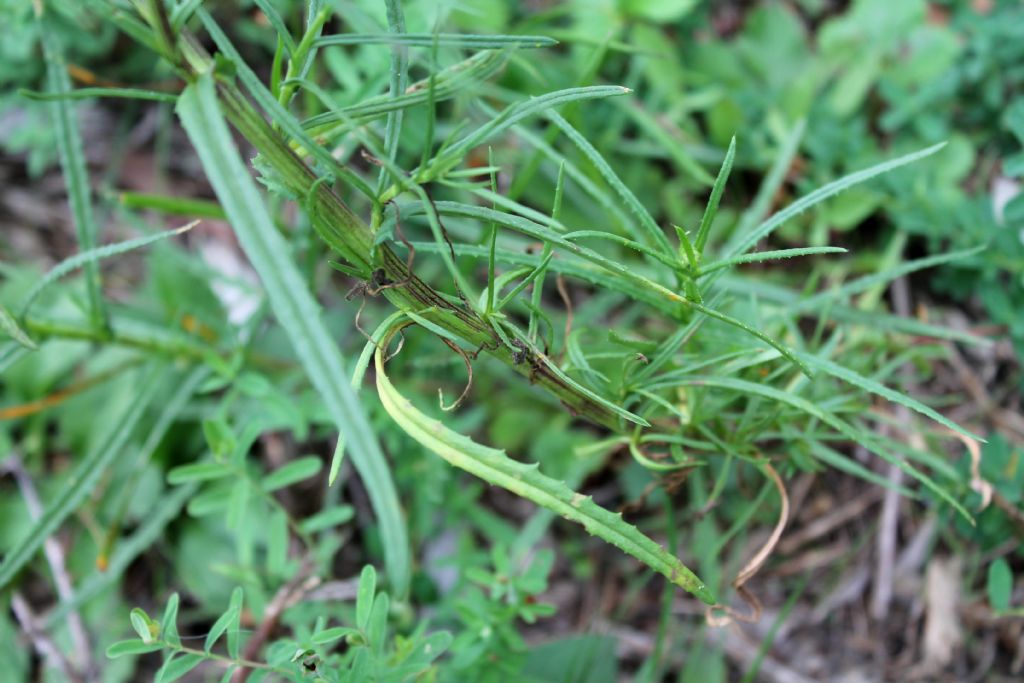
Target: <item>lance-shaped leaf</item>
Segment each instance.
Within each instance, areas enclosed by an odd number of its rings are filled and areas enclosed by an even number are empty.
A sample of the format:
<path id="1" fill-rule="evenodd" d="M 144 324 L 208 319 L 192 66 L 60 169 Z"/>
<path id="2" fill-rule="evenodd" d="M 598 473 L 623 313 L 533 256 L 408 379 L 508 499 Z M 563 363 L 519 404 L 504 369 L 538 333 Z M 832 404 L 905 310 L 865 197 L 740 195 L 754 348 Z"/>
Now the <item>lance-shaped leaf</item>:
<path id="1" fill-rule="evenodd" d="M 562 482 L 542 474 L 536 464 L 528 465 L 513 460 L 502 451 L 484 446 L 447 428 L 443 423 L 432 419 L 419 411 L 395 389 L 385 373 L 380 349 L 375 352 L 376 377 L 378 393 L 387 412 L 409 436 L 450 463 L 492 484 L 506 489 L 583 526 L 590 533 L 616 546 L 708 604 L 714 604 L 715 599 L 702 581 L 677 558 L 623 519 L 621 514 L 615 514 L 597 505 L 590 497 L 574 492 Z"/>
<path id="2" fill-rule="evenodd" d="M 409 583 L 409 550 L 406 530 L 395 488 L 388 467 L 363 409 L 355 393 L 347 382 L 341 353 L 321 319 L 318 306 L 290 255 L 290 248 L 274 225 L 259 193 L 232 139 L 217 101 L 212 74 L 205 73 L 186 89 L 179 103 L 178 113 L 246 254 L 261 278 L 274 313 L 284 329 L 309 379 L 320 395 L 328 411 L 350 445 L 354 465 L 365 483 L 380 525 L 388 572 L 396 594 L 404 595 Z"/>

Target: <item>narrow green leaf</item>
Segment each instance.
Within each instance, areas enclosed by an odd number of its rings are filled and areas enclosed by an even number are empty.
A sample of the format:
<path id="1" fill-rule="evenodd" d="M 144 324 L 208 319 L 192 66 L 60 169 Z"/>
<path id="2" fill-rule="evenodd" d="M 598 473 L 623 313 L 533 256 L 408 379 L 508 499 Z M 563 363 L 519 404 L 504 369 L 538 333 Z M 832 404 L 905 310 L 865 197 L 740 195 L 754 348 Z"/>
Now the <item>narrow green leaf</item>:
<path id="1" fill-rule="evenodd" d="M 341 505 L 326 509 L 302 521 L 300 527 L 304 533 L 311 534 L 327 530 L 346 523 L 353 519 L 355 515 L 355 511 L 353 507 L 349 505 Z"/>
<path id="2" fill-rule="evenodd" d="M 848 457 L 829 447 L 820 441 L 810 438 L 809 443 L 813 457 L 829 466 L 846 473 L 877 485 L 883 488 L 895 491 L 907 499 L 915 499 L 920 498 L 915 492 L 903 486 L 896 486 L 892 479 L 877 473 L 861 464 L 856 460 Z M 795 436 L 798 440 L 801 436 Z"/>
<path id="3" fill-rule="evenodd" d="M 763 223 L 726 255 L 731 256 L 747 251 L 785 222 L 797 215 L 846 189 L 867 181 L 882 174 L 932 155 L 944 147 L 946 143 L 941 143 L 922 150 L 893 159 L 843 177 L 812 192 L 786 207 Z"/>
<path id="4" fill-rule="evenodd" d="M 981 245 L 976 247 L 939 254 L 903 262 L 892 268 L 855 279 L 838 287 L 834 287 L 813 296 L 799 299 L 792 310 L 796 312 L 813 311 L 828 302 L 842 300 L 848 297 L 868 290 L 880 284 L 886 283 L 908 274 L 924 269 L 970 257 L 987 249 L 987 245 Z"/>
<path id="5" fill-rule="evenodd" d="M 682 261 L 685 257 L 685 261 L 693 273 L 697 271 L 699 264 L 699 260 L 693 245 L 686 230 L 679 226 L 673 225 L 680 245 L 679 254 L 679 260 Z"/>
<path id="6" fill-rule="evenodd" d="M 1013 586 L 1013 575 L 1010 567 L 1005 558 L 999 557 L 990 564 L 987 571 L 987 593 L 990 605 L 995 613 L 1004 612 L 1010 608 Z"/>
<path id="7" fill-rule="evenodd" d="M 240 531 L 248 509 L 250 488 L 248 480 L 240 478 L 235 480 L 228 499 L 228 504 L 227 513 L 225 517 L 225 522 L 228 528 L 235 531 Z"/>
<path id="8" fill-rule="evenodd" d="M 168 644 L 180 647 L 181 643 L 176 623 L 180 599 L 178 593 L 174 592 L 171 596 L 166 606 L 161 621 L 161 639 Z"/>
<path id="9" fill-rule="evenodd" d="M 26 349 L 32 350 L 36 350 L 38 346 L 19 325 L 17 319 L 0 303 L 0 328 L 16 342 Z"/>
<path id="10" fill-rule="evenodd" d="M 431 165 L 432 168 L 447 168 L 458 162 L 472 149 L 527 118 L 571 102 L 619 96 L 632 92 L 627 88 L 616 86 L 592 86 L 588 87 L 571 88 L 548 93 L 511 105 L 481 126 L 454 143 L 437 157 Z"/>
<path id="11" fill-rule="evenodd" d="M 389 86 L 389 96 L 394 99 L 404 94 L 408 86 L 408 51 L 406 45 L 396 42 L 391 45 L 392 51 Z M 396 158 L 404 113 L 403 109 L 399 108 L 388 112 L 386 116 L 384 139 L 384 154 L 389 161 L 394 162 Z M 400 0 L 385 0 L 385 4 L 389 35 L 399 37 L 405 33 L 405 20 Z M 380 168 L 377 190 L 378 196 L 385 188 L 388 172 L 387 168 Z"/>
<path id="12" fill-rule="evenodd" d="M 383 341 L 383 337 L 397 322 L 406 317 L 406 313 L 402 311 L 395 311 L 384 320 L 373 333 L 358 358 L 352 373 L 350 384 L 353 391 L 357 392 L 362 384 L 367 369 L 372 359 L 372 354 L 378 344 Z M 329 486 L 333 485 L 340 471 L 345 449 L 345 439 L 344 434 L 339 434 L 331 464 L 328 482 Z"/>
<path id="13" fill-rule="evenodd" d="M 130 209 L 149 209 L 168 214 L 200 218 L 225 219 L 226 215 L 220 205 L 213 201 L 148 193 L 122 191 L 117 196 L 117 200 L 123 206 Z"/>
<path id="14" fill-rule="evenodd" d="M 207 487 L 206 489 L 194 496 L 188 501 L 187 512 L 191 517 L 201 517 L 216 513 L 220 513 L 227 508 L 231 501 L 230 493 L 233 489 L 233 485 L 223 487 L 219 486 Z"/>
<path id="15" fill-rule="evenodd" d="M 311 639 L 313 644 L 319 645 L 323 645 L 331 643 L 348 636 L 357 634 L 359 630 L 349 627 L 333 627 L 314 634 Z"/>
<path id="16" fill-rule="evenodd" d="M 315 42 L 320 36 L 324 25 L 330 18 L 333 12 L 332 8 L 324 6 L 319 2 L 310 2 L 307 9 L 305 30 L 289 60 L 285 81 L 305 78 L 311 68 L 316 54 L 319 49 Z M 285 85 L 281 90 L 278 100 L 282 107 L 288 107 L 296 90 L 296 85 Z M 204 22 L 208 15 L 200 9 Z"/>
<path id="17" fill-rule="evenodd" d="M 838 321 L 869 328 L 875 330 L 941 339 L 947 339 L 970 345 L 982 345 L 990 343 L 987 339 L 964 331 L 922 322 L 915 319 L 875 311 L 867 312 L 836 301 L 829 296 L 830 292 L 823 292 L 817 306 L 827 304 L 830 317 Z M 730 274 L 719 283 L 720 291 L 747 297 L 755 295 L 762 304 L 770 303 L 790 311 L 796 310 L 807 297 L 802 293 L 768 283 L 762 278 L 754 279 Z M 556 260 L 551 267 L 558 268 L 564 266 Z M 647 298 L 642 299 L 652 305 L 656 305 Z M 723 270 L 715 273 L 720 274 L 729 271 Z M 420 245 L 414 243 L 418 250 Z"/>
<path id="18" fill-rule="evenodd" d="M 365 565 L 361 572 L 357 590 L 356 607 L 356 622 L 358 630 L 365 631 L 368 624 L 376 590 L 376 572 L 372 565 Z"/>
<path id="19" fill-rule="evenodd" d="M 772 164 L 759 186 L 756 194 L 748 209 L 742 213 L 739 223 L 728 239 L 721 253 L 733 256 L 743 250 L 739 246 L 764 218 L 770 210 L 791 168 L 800 146 L 806 127 L 806 120 L 800 119 L 784 139 Z"/>
<path id="20" fill-rule="evenodd" d="M 362 123 L 382 116 L 396 108 L 406 109 L 429 102 L 431 79 L 412 84 L 404 94 L 396 98 L 385 95 L 370 98 L 336 111 L 328 111 L 305 120 L 301 125 L 312 134 L 323 135 L 333 135 L 348 126 L 349 122 Z M 473 84 L 494 75 L 506 63 L 508 53 L 487 50 L 478 53 L 435 74 L 433 78 L 433 96 L 436 103 L 453 97 Z"/>
<path id="21" fill-rule="evenodd" d="M 254 0 L 257 5 L 276 32 L 278 37 L 284 44 L 289 56 L 294 55 L 297 47 L 279 12 L 269 0 Z"/>
<path id="22" fill-rule="evenodd" d="M 265 476 L 261 481 L 261 487 L 263 491 L 270 492 L 286 487 L 315 475 L 321 470 L 323 463 L 318 456 L 306 456 L 291 461 Z"/>
<path id="23" fill-rule="evenodd" d="M 591 174 L 582 169 L 547 142 L 542 135 L 538 134 L 526 125 L 515 125 L 513 130 L 517 138 L 534 148 L 553 163 L 564 168 L 565 175 L 581 188 L 583 192 L 595 200 L 606 214 L 620 225 L 627 226 L 633 221 L 620 201 L 614 194 L 601 187 L 591 178 Z M 490 116 L 496 116 L 497 112 L 481 102 L 480 107 L 484 113 Z"/>
<path id="24" fill-rule="evenodd" d="M 163 382 L 163 372 L 151 372 L 143 375 L 138 384 L 138 393 L 124 414 L 80 461 L 59 491 L 55 491 L 40 517 L 35 522 L 7 553 L 0 564 L 0 588 L 6 587 L 20 570 L 33 556 L 42 544 L 81 503 L 97 484 L 106 470 L 121 453 Z"/>
<path id="25" fill-rule="evenodd" d="M 126 88 L 87 87 L 74 89 L 62 92 L 40 92 L 24 89 L 19 89 L 18 94 L 31 100 L 42 101 L 74 100 L 104 97 L 173 103 L 177 101 L 177 95 L 173 93 L 142 89 Z"/>
<path id="26" fill-rule="evenodd" d="M 232 474 L 232 470 L 221 463 L 213 462 L 201 462 L 175 467 L 169 471 L 167 477 L 168 484 L 177 485 L 192 482 L 204 481 L 226 477 Z"/>
<path id="27" fill-rule="evenodd" d="M 551 111 L 546 114 L 552 121 L 577 147 L 590 161 L 638 220 L 642 231 L 637 231 L 630 225 L 624 226 L 632 232 L 637 241 L 644 241 L 669 258 L 674 255 L 670 244 L 662 229 L 635 195 L 618 176 L 604 158 L 589 141 L 556 112 Z"/>
<path id="28" fill-rule="evenodd" d="M 368 641 L 373 649 L 378 655 L 382 653 L 386 644 L 387 622 L 390 605 L 390 597 L 385 593 L 378 593 L 374 599 L 368 622 L 364 630 Z"/>
<path id="29" fill-rule="evenodd" d="M 172 653 L 157 673 L 154 679 L 155 683 L 170 683 L 180 678 L 193 669 L 205 659 L 201 655 L 189 653 L 182 654 Z"/>
<path id="30" fill-rule="evenodd" d="M 102 246 L 78 253 L 60 262 L 35 283 L 22 304 L 20 317 L 26 316 L 32 304 L 45 289 L 62 277 L 81 267 L 90 265 L 107 258 L 147 246 L 162 240 L 185 233 L 197 225 L 199 221 L 194 221 L 179 228 L 121 242 Z"/>
<path id="31" fill-rule="evenodd" d="M 267 547 L 267 571 L 269 575 L 276 577 L 284 575 L 285 568 L 288 560 L 288 518 L 282 509 L 274 509 L 270 514 L 270 520 L 266 531 Z"/>
<path id="32" fill-rule="evenodd" d="M 204 74 L 184 92 L 177 108 L 182 121 L 198 152 L 203 165 L 221 203 L 224 207 L 247 255 L 261 277 L 273 310 L 289 338 L 306 373 L 338 427 L 352 447 L 353 461 L 365 484 L 380 525 L 388 572 L 397 595 L 404 595 L 408 587 L 410 570 L 408 539 L 395 488 L 382 453 L 356 394 L 343 379 L 345 375 L 342 357 L 331 335 L 321 321 L 319 309 L 302 276 L 289 256 L 290 250 L 273 223 L 247 169 L 241 160 L 217 104 L 213 81 L 210 74 Z"/>
<path id="33" fill-rule="evenodd" d="M 115 642 L 106 649 L 106 656 L 111 659 L 115 659 L 123 656 L 127 656 L 144 654 L 161 650 L 164 646 L 159 643 L 147 643 L 138 639 L 132 639 Z"/>
<path id="34" fill-rule="evenodd" d="M 232 636 L 229 629 L 234 632 L 234 636 L 237 642 L 237 634 L 243 599 L 243 591 L 241 587 L 236 587 L 232 593 L 227 610 L 219 617 L 211 628 L 204 642 L 204 651 L 208 654 L 219 638 L 228 630 L 229 642 Z M 231 656 L 236 657 L 237 653 Z"/>
<path id="35" fill-rule="evenodd" d="M 752 395 L 758 395 L 796 408 L 824 422 L 848 439 L 863 446 L 888 462 L 895 465 L 919 482 L 949 504 L 967 520 L 973 524 L 973 518 L 960 502 L 955 499 L 949 491 L 902 458 L 896 456 L 880 446 L 871 434 L 856 429 L 848 423 L 815 403 L 795 394 L 765 385 L 729 377 L 695 376 L 688 379 L 686 383 L 694 385 L 718 387 Z"/>
<path id="36" fill-rule="evenodd" d="M 702 266 L 698 275 L 700 277 L 720 269 L 742 264 L 759 262 L 803 256 L 836 253 L 847 253 L 846 249 L 838 247 L 808 247 L 758 252 L 750 253 L 720 260 Z"/>
<path id="37" fill-rule="evenodd" d="M 182 0 L 172 11 L 170 17 L 172 28 L 176 31 L 180 30 L 184 25 L 192 16 L 197 8 L 201 5 L 203 0 Z"/>
<path id="38" fill-rule="evenodd" d="M 674 556 L 618 516 L 595 504 L 591 498 L 574 492 L 563 483 L 541 474 L 535 465 L 526 465 L 512 460 L 502 451 L 485 447 L 450 430 L 441 423 L 421 413 L 399 394 L 386 376 L 379 350 L 375 355 L 377 387 L 382 403 L 389 414 L 409 436 L 453 465 L 495 485 L 499 486 L 582 525 L 589 532 L 613 544 L 708 604 L 716 601 L 702 581 Z"/>
<path id="39" fill-rule="evenodd" d="M 485 50 L 511 48 L 515 49 L 548 47 L 559 44 L 557 40 L 544 36 L 522 35 L 489 35 L 442 33 L 431 33 L 375 34 L 339 34 L 320 37 L 315 43 L 320 46 L 376 44 L 391 45 L 402 45 L 412 47 L 433 47 L 436 42 L 437 47 Z"/>
<path id="40" fill-rule="evenodd" d="M 62 97 L 52 102 L 52 108 L 58 149 L 70 206 L 75 225 L 80 251 L 89 251 L 96 247 L 98 231 L 93 211 L 89 181 L 76 113 L 72 103 Z M 40 28 L 46 61 L 48 89 L 53 93 L 61 97 L 72 91 L 57 32 L 40 19 Z M 105 325 L 105 315 L 101 296 L 99 270 L 95 262 L 85 264 L 90 319 L 94 327 L 99 328 Z"/>
<path id="41" fill-rule="evenodd" d="M 733 165 L 736 149 L 736 140 L 735 135 L 731 140 L 722 166 L 716 179 L 702 218 L 694 244 L 694 248 L 698 255 L 703 255 L 713 222 L 717 214 L 721 198 Z"/>
<path id="42" fill-rule="evenodd" d="M 913 398 L 889 388 L 874 380 L 824 358 L 804 353 L 798 353 L 799 357 L 813 369 L 822 371 L 839 379 L 898 404 L 902 405 L 923 415 L 955 432 L 984 443 L 987 439 L 959 425 L 933 409 Z"/>
<path id="43" fill-rule="evenodd" d="M 542 260 L 540 264 L 528 274 L 506 295 L 498 302 L 495 310 L 500 311 L 511 301 L 515 299 L 527 286 L 537 278 L 542 275 L 547 268 L 553 256 L 553 252 L 549 250 Z"/>
<path id="44" fill-rule="evenodd" d="M 652 248 L 630 239 L 613 233 L 595 230 L 580 230 L 567 233 L 563 237 L 568 240 L 577 240 L 583 238 L 595 238 L 611 241 L 653 258 L 674 270 L 678 270 L 678 262 L 675 258 L 656 251 Z"/>

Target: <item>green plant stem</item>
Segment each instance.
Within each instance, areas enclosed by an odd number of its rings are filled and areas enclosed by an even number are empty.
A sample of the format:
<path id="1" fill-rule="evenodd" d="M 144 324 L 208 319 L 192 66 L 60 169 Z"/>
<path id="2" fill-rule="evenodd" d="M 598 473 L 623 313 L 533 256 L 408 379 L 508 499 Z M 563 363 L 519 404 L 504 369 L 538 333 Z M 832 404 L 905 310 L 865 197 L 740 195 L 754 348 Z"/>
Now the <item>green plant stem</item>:
<path id="1" fill-rule="evenodd" d="M 378 291 L 400 310 L 415 314 L 462 340 L 471 348 L 483 350 L 556 396 L 574 414 L 617 431 L 620 427 L 620 418 L 612 411 L 567 382 L 547 356 L 529 350 L 525 354 L 503 342 L 492 321 L 484 319 L 467 305 L 454 303 L 417 277 L 388 244 L 374 246 L 376 236 L 370 227 L 349 208 L 327 183 L 318 182 L 319 178 L 300 158 L 281 134 L 270 126 L 236 86 L 221 79 L 217 85 L 218 100 L 227 119 L 260 153 L 279 174 L 284 185 L 297 196 L 304 197 L 312 225 L 323 240 L 346 260 L 354 273 L 366 282 L 374 282 Z M 189 61 L 196 72 L 212 68 L 212 63 L 194 37 L 183 33 L 183 40 L 189 51 Z"/>
<path id="2" fill-rule="evenodd" d="M 99 329 L 62 322 L 32 318 L 23 320 L 24 328 L 38 338 L 57 338 L 110 343 L 164 355 L 187 358 L 193 360 L 203 360 L 212 353 L 219 354 L 216 349 L 186 342 L 182 340 L 167 340 L 119 331 L 115 329 Z"/>
<path id="3" fill-rule="evenodd" d="M 236 659 L 213 653 L 168 642 L 164 640 L 155 641 L 163 646 L 180 654 L 193 655 L 201 657 L 204 659 L 220 662 L 224 664 L 236 666 L 240 668 L 250 668 L 261 669 L 270 671 L 287 676 L 294 674 L 294 671 L 264 663 L 242 658 Z"/>

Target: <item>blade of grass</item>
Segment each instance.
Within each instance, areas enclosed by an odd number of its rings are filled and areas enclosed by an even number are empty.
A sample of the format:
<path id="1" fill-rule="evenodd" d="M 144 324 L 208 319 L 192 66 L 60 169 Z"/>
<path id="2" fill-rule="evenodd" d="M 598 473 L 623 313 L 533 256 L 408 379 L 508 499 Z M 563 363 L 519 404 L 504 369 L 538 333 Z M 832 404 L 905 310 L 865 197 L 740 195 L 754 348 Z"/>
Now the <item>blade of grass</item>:
<path id="1" fill-rule="evenodd" d="M 697 255 L 702 256 L 709 236 L 712 224 L 717 214 L 721 198 L 733 166 L 736 150 L 736 139 L 733 135 L 723 163 L 715 181 L 693 245 Z"/>
<path id="2" fill-rule="evenodd" d="M 133 209 L 154 210 L 162 213 L 174 215 L 224 220 L 226 216 L 221 206 L 216 202 L 206 200 L 155 194 L 124 191 L 117 194 L 117 201 L 126 208 Z"/>
<path id="3" fill-rule="evenodd" d="M 988 245 L 982 245 L 975 247 L 903 262 L 892 268 L 858 278 L 839 287 L 834 287 L 815 295 L 801 299 L 796 303 L 794 312 L 813 311 L 829 302 L 842 299 L 871 289 L 882 283 L 886 283 L 908 274 L 924 269 L 970 257 L 986 249 Z"/>
<path id="4" fill-rule="evenodd" d="M 697 277 L 701 277 L 720 269 L 742 264 L 761 262 L 770 260 L 785 259 L 802 256 L 836 253 L 846 253 L 847 249 L 836 247 L 804 247 L 751 253 L 724 259 L 710 263 L 700 268 Z"/>
<path id="5" fill-rule="evenodd" d="M 643 241 L 670 258 L 674 256 L 674 252 L 664 232 L 640 201 L 618 176 L 599 152 L 584 136 L 555 111 L 549 111 L 547 116 L 577 147 L 588 159 L 639 221 L 642 231 L 633 230 L 633 235 L 637 241 Z M 623 89 L 627 93 L 631 91 Z"/>
<path id="6" fill-rule="evenodd" d="M 538 274 L 531 297 L 532 306 L 528 323 L 527 335 L 531 343 L 536 343 L 538 331 L 538 317 L 534 311 L 540 310 L 545 276 L 548 267 L 541 268 L 537 266 Z M 559 167 L 558 175 L 556 181 L 551 213 L 551 219 L 556 222 L 559 220 L 564 192 L 565 166 L 563 162 Z M 550 257 L 553 252 L 552 246 L 545 242 L 540 260 L 550 265 Z"/>
<path id="7" fill-rule="evenodd" d="M 364 411 L 355 393 L 345 379 L 344 364 L 339 350 L 321 320 L 318 306 L 289 254 L 288 246 L 274 225 L 232 139 L 217 102 L 213 78 L 207 72 L 185 90 L 177 110 L 187 133 L 194 144 L 213 187 L 232 224 L 247 255 L 260 276 L 275 314 L 287 334 L 306 373 L 340 430 L 351 444 L 353 462 L 365 484 L 380 525 L 387 569 L 396 595 L 403 597 L 408 589 L 410 570 L 408 538 L 395 488 L 386 462 Z"/>
<path id="8" fill-rule="evenodd" d="M 761 396 L 777 402 L 791 406 L 816 418 L 855 443 L 859 443 L 886 461 L 897 466 L 907 474 L 916 479 L 952 507 L 973 525 L 973 518 L 960 502 L 956 500 L 948 490 L 905 460 L 880 447 L 871 433 L 858 430 L 848 423 L 803 397 L 770 386 L 730 377 L 696 376 L 685 380 L 686 384 L 723 388 L 751 395 Z"/>
<path id="9" fill-rule="evenodd" d="M 19 89 L 18 94 L 31 100 L 44 101 L 75 100 L 102 97 L 130 99 L 174 103 L 177 99 L 177 94 L 152 90 L 129 88 L 88 87 L 67 90 L 62 92 L 41 92 L 24 89 Z"/>
<path id="10" fill-rule="evenodd" d="M 558 44 L 557 40 L 544 36 L 522 35 L 489 35 L 446 33 L 405 33 L 398 35 L 394 33 L 382 34 L 339 34 L 321 37 L 315 42 L 322 47 L 336 45 L 358 45 L 371 44 L 402 45 L 412 47 L 433 47 L 435 39 L 438 47 L 470 49 L 477 50 L 513 48 L 517 49 L 550 47 Z"/>
<path id="11" fill-rule="evenodd" d="M 60 262 L 35 283 L 25 298 L 20 311 L 19 318 L 27 315 L 31 306 L 38 296 L 50 285 L 69 273 L 81 267 L 90 265 L 107 258 L 151 245 L 156 242 L 185 233 L 197 225 L 200 221 L 194 221 L 179 228 L 96 248 L 76 254 Z"/>
<path id="12" fill-rule="evenodd" d="M 278 37 L 283 43 L 288 55 L 291 56 L 295 55 L 297 48 L 296 44 L 290 32 L 287 28 L 281 15 L 269 0 L 254 0 L 256 4 L 267 19 L 276 32 Z"/>
<path id="13" fill-rule="evenodd" d="M 750 206 L 742 215 L 737 227 L 730 236 L 721 253 L 728 255 L 734 255 L 740 251 L 738 246 L 768 213 L 793 164 L 806 128 L 806 120 L 800 119 L 782 142 L 775 159 L 760 185 L 753 201 Z"/>
<path id="14" fill-rule="evenodd" d="M 617 86 L 589 86 L 591 87 L 572 88 L 551 92 L 511 105 L 481 126 L 454 143 L 433 161 L 430 168 L 435 169 L 446 170 L 457 163 L 473 148 L 527 118 L 570 102 L 619 96 L 629 93 L 628 89 Z"/>
<path id="15" fill-rule="evenodd" d="M 145 372 L 137 383 L 138 391 L 126 411 L 120 418 L 80 461 L 59 490 L 52 496 L 43 513 L 7 553 L 0 564 L 0 589 L 6 588 L 17 574 L 32 558 L 44 542 L 79 505 L 98 483 L 109 466 L 121 454 L 156 394 L 162 387 L 168 372 L 158 367 Z"/>
<path id="16" fill-rule="evenodd" d="M 809 354 L 797 352 L 800 358 L 812 368 L 823 372 L 893 402 L 906 407 L 942 425 L 955 432 L 984 443 L 987 439 L 966 429 L 929 407 L 912 398 L 885 386 L 880 383 L 824 358 Z"/>
<path id="17" fill-rule="evenodd" d="M 72 91 L 61 47 L 56 33 L 46 25 L 45 18 L 40 18 L 39 24 L 46 62 L 48 90 L 59 97 L 52 102 L 53 122 L 56 133 L 58 150 L 79 245 L 80 251 L 88 251 L 96 247 L 98 230 L 93 211 L 89 181 L 75 108 L 64 96 Z M 95 263 L 88 263 L 85 274 L 89 306 L 89 320 L 97 330 L 106 327 L 106 317 L 101 296 L 99 269 Z"/>
<path id="18" fill-rule="evenodd" d="M 393 43 L 392 50 L 389 90 L 390 98 L 395 99 L 405 93 L 408 83 L 408 47 L 400 43 Z M 395 162 L 396 158 L 404 113 L 404 109 L 398 108 L 388 112 L 386 118 L 384 140 L 384 153 L 389 161 Z M 389 35 L 400 36 L 405 33 L 405 20 L 400 0 L 385 0 Z M 378 196 L 384 189 L 388 174 L 387 168 L 380 168 L 377 187 Z"/>
<path id="19" fill-rule="evenodd" d="M 430 78 L 413 84 L 399 97 L 395 98 L 385 95 L 369 98 L 359 103 L 334 111 L 328 111 L 305 120 L 301 125 L 312 134 L 331 136 L 338 132 L 338 126 L 346 127 L 346 117 L 357 123 L 362 123 L 379 117 L 396 108 L 407 108 L 428 102 L 430 98 Z M 487 51 L 480 52 L 433 75 L 434 89 L 433 96 L 435 103 L 449 99 L 475 82 L 488 78 L 499 70 L 507 60 L 507 52 Z"/>
<path id="20" fill-rule="evenodd" d="M 0 303 L 0 329 L 25 349 L 35 350 L 39 347 L 36 344 L 20 326 L 14 316 Z"/>
<path id="21" fill-rule="evenodd" d="M 910 153 L 845 176 L 822 187 L 806 195 L 771 217 L 740 242 L 734 250 L 726 255 L 731 256 L 747 251 L 785 222 L 799 214 L 846 189 L 865 182 L 873 178 L 936 153 L 947 144 L 943 142 L 916 152 Z"/>

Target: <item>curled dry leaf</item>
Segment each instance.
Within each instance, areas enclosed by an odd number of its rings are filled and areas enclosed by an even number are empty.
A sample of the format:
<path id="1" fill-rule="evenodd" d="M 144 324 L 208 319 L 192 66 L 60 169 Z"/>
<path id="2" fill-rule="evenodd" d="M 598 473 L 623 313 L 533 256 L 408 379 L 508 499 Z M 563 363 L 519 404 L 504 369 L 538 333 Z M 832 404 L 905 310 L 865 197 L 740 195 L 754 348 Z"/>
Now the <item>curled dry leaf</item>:
<path id="1" fill-rule="evenodd" d="M 762 609 L 760 601 L 744 585 L 755 576 L 774 551 L 784 531 L 789 515 L 789 500 L 783 481 L 775 469 L 766 462 L 762 467 L 762 471 L 770 478 L 779 493 L 781 504 L 778 520 L 768 540 L 738 573 L 732 584 L 740 596 L 752 610 L 746 614 L 740 613 L 727 606 L 717 605 L 708 607 L 705 614 L 707 624 L 714 627 L 724 626 L 735 621 L 751 623 L 759 620 Z"/>
<path id="2" fill-rule="evenodd" d="M 983 478 L 980 472 L 981 457 L 981 450 L 978 442 L 974 439 L 950 430 L 952 434 L 962 441 L 967 448 L 971 461 L 970 467 L 971 471 L 971 476 L 970 487 L 981 496 L 982 500 L 979 512 L 987 508 L 992 501 L 994 490 L 992 484 Z"/>

